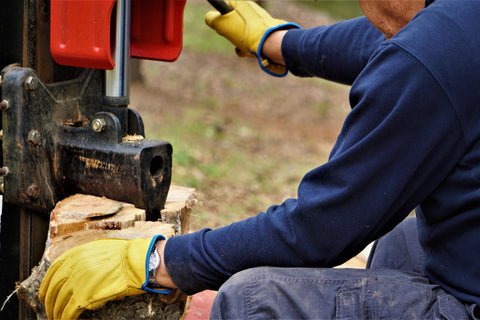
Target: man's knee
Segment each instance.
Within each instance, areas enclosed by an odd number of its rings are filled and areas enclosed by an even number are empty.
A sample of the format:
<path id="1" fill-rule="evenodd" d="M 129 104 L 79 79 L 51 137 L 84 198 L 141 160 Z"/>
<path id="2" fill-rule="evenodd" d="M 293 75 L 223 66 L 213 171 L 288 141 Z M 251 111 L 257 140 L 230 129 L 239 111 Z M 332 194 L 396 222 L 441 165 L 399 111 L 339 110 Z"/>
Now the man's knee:
<path id="1" fill-rule="evenodd" d="M 244 318 L 245 308 L 245 285 L 258 276 L 260 267 L 241 271 L 231 276 L 220 288 L 213 303 L 211 311 L 211 319 L 240 319 Z"/>
<path id="2" fill-rule="evenodd" d="M 261 267 L 257 268 L 247 269 L 237 273 L 233 275 L 223 284 L 219 290 L 219 292 L 225 292 L 229 294 L 231 290 L 232 291 L 236 291 L 243 290 L 243 286 L 251 280 L 257 278 L 260 271 Z"/>

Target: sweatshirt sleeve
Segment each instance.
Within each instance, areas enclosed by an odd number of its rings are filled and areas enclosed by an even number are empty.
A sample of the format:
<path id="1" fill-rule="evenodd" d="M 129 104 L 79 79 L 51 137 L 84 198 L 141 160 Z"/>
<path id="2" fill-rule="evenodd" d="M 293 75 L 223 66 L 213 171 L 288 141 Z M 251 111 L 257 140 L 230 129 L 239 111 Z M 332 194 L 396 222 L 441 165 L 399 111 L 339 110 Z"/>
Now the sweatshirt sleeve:
<path id="1" fill-rule="evenodd" d="M 288 69 L 296 76 L 307 77 L 319 77 L 345 84 L 352 84 L 355 79 L 367 63 L 372 53 L 385 38 L 383 34 L 379 31 L 364 17 L 354 19 L 327 26 L 322 26 L 311 29 L 292 29 L 287 32 L 282 43 L 282 53 Z"/>
<path id="2" fill-rule="evenodd" d="M 299 185 L 297 199 L 289 199 L 280 205 L 275 205 L 253 217 L 215 230 L 205 230 L 168 239 L 165 250 L 165 261 L 168 273 L 179 288 L 189 294 L 208 289 L 216 289 L 233 274 L 244 269 L 260 266 L 301 267 L 332 267 L 350 259 L 369 243 L 386 233 L 407 216 L 409 212 L 430 194 L 451 171 L 466 149 L 466 143 L 458 117 L 448 97 L 427 68 L 414 57 L 394 44 L 386 42 L 374 53 L 365 69 L 360 73 L 351 90 L 350 101 L 353 109 L 346 120 L 328 162 L 307 173 Z"/>

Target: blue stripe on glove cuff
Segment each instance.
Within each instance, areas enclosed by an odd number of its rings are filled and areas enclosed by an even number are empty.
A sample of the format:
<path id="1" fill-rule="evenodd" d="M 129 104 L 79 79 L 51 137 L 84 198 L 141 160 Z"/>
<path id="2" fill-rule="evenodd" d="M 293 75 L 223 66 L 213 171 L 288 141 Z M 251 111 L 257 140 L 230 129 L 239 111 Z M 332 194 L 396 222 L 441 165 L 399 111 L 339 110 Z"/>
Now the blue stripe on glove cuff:
<path id="1" fill-rule="evenodd" d="M 295 23 L 289 23 L 291 22 L 283 24 L 267 29 L 263 35 L 258 47 L 256 55 L 257 56 L 257 60 L 262 70 L 268 74 L 269 74 L 276 77 L 283 77 L 287 75 L 288 74 L 288 70 L 287 67 L 285 73 L 281 74 L 277 74 L 270 71 L 266 68 L 263 66 L 261 53 L 264 42 L 267 37 L 273 32 L 278 30 L 285 29 L 295 28 L 302 29 L 300 28 L 302 27 Z"/>
<path id="2" fill-rule="evenodd" d="M 141 289 L 142 290 L 146 292 L 168 294 L 172 292 L 172 288 L 158 288 L 156 289 L 148 287 L 149 283 L 149 261 L 151 253 L 157 241 L 162 240 L 166 240 L 166 239 L 163 235 L 159 234 L 159 235 L 154 236 L 151 241 L 148 249 L 145 261 L 145 268 L 146 278 L 145 276 L 146 281 L 142 284 Z M 162 263 L 161 260 L 160 263 Z"/>

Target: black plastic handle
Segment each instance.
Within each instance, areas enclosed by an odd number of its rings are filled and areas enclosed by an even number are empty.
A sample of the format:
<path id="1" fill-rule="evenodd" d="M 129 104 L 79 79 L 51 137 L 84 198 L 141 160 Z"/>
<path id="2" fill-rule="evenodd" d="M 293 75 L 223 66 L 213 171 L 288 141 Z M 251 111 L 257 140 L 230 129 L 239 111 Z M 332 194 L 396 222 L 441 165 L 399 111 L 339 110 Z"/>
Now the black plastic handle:
<path id="1" fill-rule="evenodd" d="M 215 9 L 219 11 L 222 15 L 227 13 L 233 10 L 224 0 L 207 0 Z"/>

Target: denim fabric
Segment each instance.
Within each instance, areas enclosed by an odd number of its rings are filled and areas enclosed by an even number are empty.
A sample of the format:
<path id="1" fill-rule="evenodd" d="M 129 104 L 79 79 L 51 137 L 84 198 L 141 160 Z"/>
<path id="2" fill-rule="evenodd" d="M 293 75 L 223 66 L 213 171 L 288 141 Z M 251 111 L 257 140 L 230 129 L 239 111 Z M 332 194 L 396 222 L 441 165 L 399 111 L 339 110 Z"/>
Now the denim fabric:
<path id="1" fill-rule="evenodd" d="M 406 252 L 402 246 L 411 243 L 411 235 L 415 233 L 415 221 L 407 220 L 389 234 L 378 241 L 373 250 L 373 256 L 369 261 L 369 269 L 290 268 L 260 267 L 246 270 L 233 275 L 220 289 L 211 310 L 211 319 L 376 319 L 444 319 L 455 320 L 470 319 L 469 314 L 473 314 L 475 306 L 466 306 L 436 285 L 430 283 L 427 278 L 415 272 L 420 264 L 417 243 Z M 396 263 L 391 258 L 396 256 L 401 260 L 406 257 L 403 262 Z M 391 266 L 401 266 L 400 270 L 392 270 Z M 384 259 L 381 255 L 388 253 L 389 257 Z M 406 270 L 408 265 L 412 266 L 413 270 Z M 412 253 L 405 256 L 405 252 Z"/>
<path id="2" fill-rule="evenodd" d="M 417 223 L 416 218 L 407 218 L 394 229 L 379 240 L 375 242 L 372 248 L 367 264 L 367 269 L 387 269 L 400 270 L 417 273 L 424 275 L 423 270 L 424 256 L 423 251 L 418 240 Z"/>

